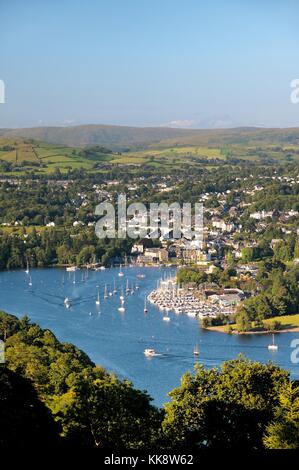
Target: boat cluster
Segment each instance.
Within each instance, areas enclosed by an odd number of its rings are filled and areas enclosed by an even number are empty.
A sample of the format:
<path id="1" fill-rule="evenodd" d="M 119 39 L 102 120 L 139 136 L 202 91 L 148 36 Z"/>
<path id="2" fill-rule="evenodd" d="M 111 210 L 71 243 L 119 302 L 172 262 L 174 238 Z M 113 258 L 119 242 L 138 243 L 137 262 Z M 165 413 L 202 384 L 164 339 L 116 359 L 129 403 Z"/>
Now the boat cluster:
<path id="1" fill-rule="evenodd" d="M 220 306 L 211 304 L 204 300 L 198 298 L 192 293 L 187 290 L 179 288 L 168 288 L 160 287 L 151 292 L 147 299 L 161 310 L 168 311 L 173 311 L 176 313 L 184 313 L 190 316 L 203 318 L 204 317 L 215 317 L 223 311 Z"/>
<path id="2" fill-rule="evenodd" d="M 113 286 L 109 288 L 107 284 L 104 285 L 103 298 L 105 300 L 116 295 L 119 292 L 120 305 L 118 309 L 119 312 L 125 312 L 125 297 L 134 294 L 139 288 L 138 282 L 129 284 L 129 280 L 127 279 L 125 287 L 121 287 L 117 288 L 116 282 L 114 278 Z M 98 308 L 100 308 L 101 302 L 101 297 L 100 286 L 97 286 L 97 295 L 95 299 L 95 302 Z M 72 305 L 72 301 L 67 297 L 64 298 L 64 304 L 65 308 L 69 309 Z M 120 269 L 121 277 L 124 275 Z M 74 278 L 73 283 L 76 283 L 75 277 Z M 74 277 L 76 270 L 72 270 L 74 271 Z"/>

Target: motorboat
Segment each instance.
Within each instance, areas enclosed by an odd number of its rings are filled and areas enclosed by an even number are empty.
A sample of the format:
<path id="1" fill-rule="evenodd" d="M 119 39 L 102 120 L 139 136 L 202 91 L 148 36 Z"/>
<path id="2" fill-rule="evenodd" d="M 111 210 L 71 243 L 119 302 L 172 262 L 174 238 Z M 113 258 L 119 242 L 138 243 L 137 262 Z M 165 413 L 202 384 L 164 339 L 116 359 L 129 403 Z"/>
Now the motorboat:
<path id="1" fill-rule="evenodd" d="M 144 351 L 144 355 L 148 357 L 152 357 L 158 355 L 156 351 L 153 349 L 147 348 L 149 349 L 145 349 Z"/>
<path id="2" fill-rule="evenodd" d="M 75 266 L 68 266 L 70 267 L 66 267 L 66 271 L 69 272 L 73 272 L 77 270 L 77 267 Z"/>

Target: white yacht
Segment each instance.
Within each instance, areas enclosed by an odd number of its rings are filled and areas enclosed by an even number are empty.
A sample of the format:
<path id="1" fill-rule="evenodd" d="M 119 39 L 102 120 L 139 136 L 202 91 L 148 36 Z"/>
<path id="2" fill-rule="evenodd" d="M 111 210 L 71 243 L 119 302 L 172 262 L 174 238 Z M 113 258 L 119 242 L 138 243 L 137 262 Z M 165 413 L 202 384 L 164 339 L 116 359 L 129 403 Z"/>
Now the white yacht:
<path id="1" fill-rule="evenodd" d="M 122 266 L 120 263 L 120 269 L 118 275 L 119 277 L 123 277 L 124 275 L 124 273 L 122 271 Z"/>
<path id="2" fill-rule="evenodd" d="M 99 307 L 100 303 L 100 294 L 98 290 L 98 295 L 96 301 L 96 305 L 98 305 Z"/>
<path id="3" fill-rule="evenodd" d="M 69 298 L 67 296 L 64 300 L 64 304 L 65 308 L 69 309 L 71 305 L 71 302 Z"/>
<path id="4" fill-rule="evenodd" d="M 272 343 L 268 345 L 268 350 L 276 350 L 278 349 L 278 345 L 275 344 L 274 337 L 274 333 L 272 336 Z"/>
<path id="5" fill-rule="evenodd" d="M 104 297 L 106 300 L 108 297 L 107 285 L 105 283 Z"/>

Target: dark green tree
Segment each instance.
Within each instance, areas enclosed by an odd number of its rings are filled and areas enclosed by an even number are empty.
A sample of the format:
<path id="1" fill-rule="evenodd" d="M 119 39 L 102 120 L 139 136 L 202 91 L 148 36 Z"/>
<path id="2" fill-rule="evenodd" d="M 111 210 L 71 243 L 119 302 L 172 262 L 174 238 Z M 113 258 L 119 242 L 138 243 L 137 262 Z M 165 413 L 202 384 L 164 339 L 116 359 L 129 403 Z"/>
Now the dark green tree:
<path id="1" fill-rule="evenodd" d="M 189 373 L 183 376 L 181 386 L 175 389 L 170 393 L 171 401 L 166 407 L 166 415 L 163 423 L 163 427 L 169 446 L 181 445 L 195 446 L 201 448 L 234 448 L 261 449 L 263 445 L 262 439 L 263 433 L 273 418 L 276 407 L 279 401 L 280 387 L 289 382 L 288 373 L 270 363 L 265 365 L 240 357 L 235 360 L 225 362 L 220 369 L 206 369 L 202 366 L 197 366 L 194 375 Z"/>

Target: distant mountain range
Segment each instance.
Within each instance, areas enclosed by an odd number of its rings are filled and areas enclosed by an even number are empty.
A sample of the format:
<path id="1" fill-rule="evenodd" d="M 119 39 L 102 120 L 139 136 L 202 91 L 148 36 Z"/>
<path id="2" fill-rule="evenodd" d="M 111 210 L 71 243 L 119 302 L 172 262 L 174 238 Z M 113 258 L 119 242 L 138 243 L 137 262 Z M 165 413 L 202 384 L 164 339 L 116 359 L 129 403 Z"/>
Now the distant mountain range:
<path id="1" fill-rule="evenodd" d="M 212 130 L 179 129 L 162 127 L 136 127 L 101 125 L 78 125 L 80 126 L 60 127 L 40 127 L 17 129 L 0 129 L 0 136 L 12 138 L 19 137 L 57 144 L 71 146 L 101 145 L 109 148 L 113 150 L 121 150 L 137 148 L 150 148 L 151 145 L 164 147 L 168 146 L 193 145 L 200 145 L 215 146 L 239 144 L 247 145 L 251 143 L 258 146 L 259 143 L 299 145 L 299 128 L 276 129 L 254 128 L 255 127 Z"/>

